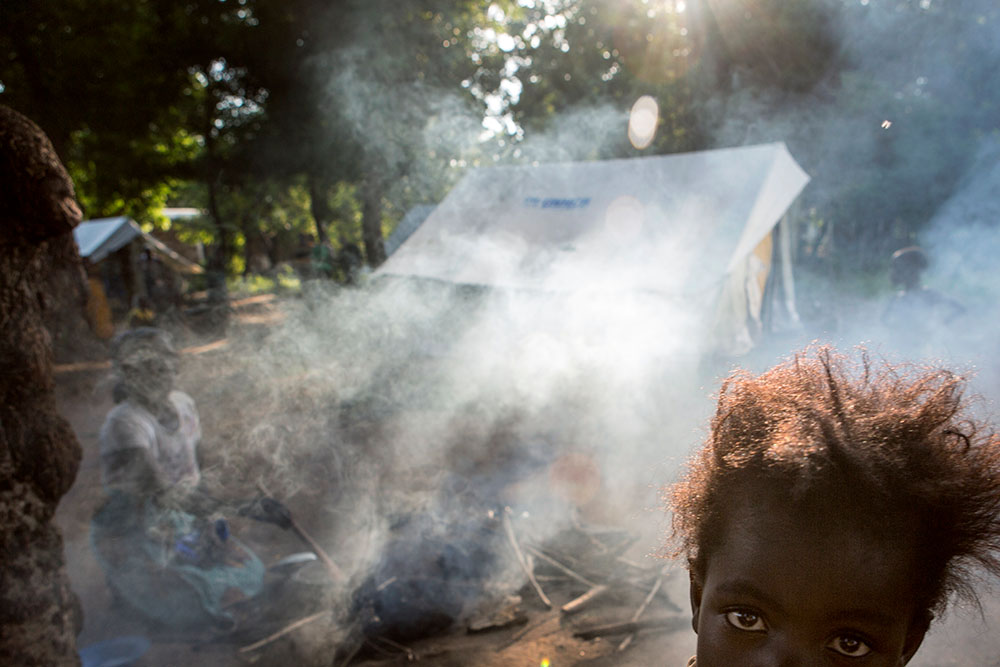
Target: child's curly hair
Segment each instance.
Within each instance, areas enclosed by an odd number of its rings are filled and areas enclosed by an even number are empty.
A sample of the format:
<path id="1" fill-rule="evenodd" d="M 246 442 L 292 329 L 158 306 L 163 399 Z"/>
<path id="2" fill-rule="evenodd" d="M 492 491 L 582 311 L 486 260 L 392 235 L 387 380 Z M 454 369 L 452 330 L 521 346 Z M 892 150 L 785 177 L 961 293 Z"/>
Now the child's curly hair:
<path id="1" fill-rule="evenodd" d="M 727 506 L 737 488 L 762 483 L 791 503 L 841 507 L 829 501 L 848 502 L 845 511 L 868 510 L 858 513 L 858 523 L 887 536 L 898 535 L 900 522 L 916 526 L 920 582 L 915 583 L 924 611 L 942 612 L 952 594 L 974 601 L 973 578 L 977 565 L 1000 575 L 1000 439 L 965 416 L 964 379 L 947 371 L 881 364 L 876 368 L 864 352 L 857 363 L 825 346 L 808 349 L 757 377 L 738 371 L 723 383 L 707 444 L 691 458 L 685 478 L 668 490 L 666 499 L 673 514 L 674 555 L 685 555 L 694 575 L 703 576 L 707 557 L 724 537 Z"/>

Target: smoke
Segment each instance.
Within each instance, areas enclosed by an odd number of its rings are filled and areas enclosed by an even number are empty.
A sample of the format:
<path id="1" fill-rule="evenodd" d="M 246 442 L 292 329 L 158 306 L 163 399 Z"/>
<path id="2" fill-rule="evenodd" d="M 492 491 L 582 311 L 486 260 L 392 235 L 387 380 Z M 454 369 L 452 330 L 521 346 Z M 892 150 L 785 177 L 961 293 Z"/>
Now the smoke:
<path id="1" fill-rule="evenodd" d="M 998 98 L 986 82 L 1000 60 L 1000 16 L 994 3 L 972 0 L 962 3 L 834 0 L 815 4 L 827 18 L 828 37 L 837 45 L 828 68 L 807 90 L 789 91 L 752 69 L 735 65 L 729 90 L 710 98 L 704 110 L 714 126 L 713 144 L 719 147 L 785 140 L 794 156 L 812 177 L 796 213 L 800 234 L 797 288 L 806 331 L 794 344 L 817 337 L 847 347 L 862 343 L 891 358 L 950 363 L 975 369 L 990 346 L 979 336 L 981 329 L 956 322 L 938 327 L 933 340 L 911 346 L 881 320 L 893 290 L 888 279 L 889 257 L 896 248 L 922 244 L 931 261 L 923 283 L 964 304 L 979 323 L 992 321 L 993 286 L 986 258 L 996 247 L 987 215 L 969 213 L 990 210 L 987 175 L 996 168 L 996 151 L 985 137 L 993 124 Z M 763 366 L 790 350 L 781 344 L 759 352 L 753 363 Z M 772 26 L 776 42 L 795 38 Z"/>
<path id="2" fill-rule="evenodd" d="M 520 580 L 507 543 L 497 531 L 497 514 L 510 506 L 520 533 L 539 545 L 577 520 L 630 525 L 645 538 L 641 548 L 648 553 L 657 550 L 660 521 L 645 511 L 657 506 L 657 487 L 669 478 L 692 442 L 709 406 L 700 385 L 702 343 L 707 336 L 699 307 L 651 293 L 621 290 L 603 264 L 555 264 L 555 269 L 536 276 L 537 288 L 481 288 L 379 275 L 357 290 L 308 284 L 301 301 L 285 303 L 285 324 L 260 335 L 231 334 L 225 372 L 210 366 L 188 367 L 182 383 L 194 392 L 204 421 L 206 482 L 233 489 L 257 486 L 297 508 L 359 586 L 350 610 L 381 609 L 377 616 L 402 635 L 420 630 L 405 621 L 411 615 L 430 617 L 427 608 L 387 611 L 385 605 L 414 598 L 411 586 L 422 586 L 421 600 L 440 598 L 445 616 L 469 613 L 477 604 L 516 590 Z M 445 566 L 435 557 L 434 546 L 449 545 Z M 625 254 L 619 279 L 628 274 Z M 685 272 L 688 264 L 676 263 L 674 271 Z"/>
<path id="3" fill-rule="evenodd" d="M 1000 321 L 1000 286 L 996 276 L 996 255 L 1000 245 L 998 196 L 1000 191 L 997 184 L 1000 177 L 1000 146 L 994 137 L 981 141 L 971 167 L 959 183 L 953 195 L 938 209 L 919 239 L 920 246 L 927 252 L 930 263 L 926 283 L 936 287 L 960 302 L 967 309 L 955 326 L 950 328 L 944 350 L 947 357 L 970 367 L 975 375 L 974 388 L 995 403 L 1000 399 L 997 391 L 1000 369 L 996 362 L 998 350 L 995 338 L 990 333 Z"/>
<path id="4" fill-rule="evenodd" d="M 993 274 L 995 253 L 999 246 L 998 223 L 1000 219 L 1000 144 L 995 137 L 988 137 L 981 142 L 972 165 L 959 184 L 951 198 L 938 209 L 920 240 L 934 260 L 929 270 L 929 276 L 944 289 L 958 291 L 974 302 L 973 309 L 992 315 L 995 307 L 998 286 Z"/>
<path id="5" fill-rule="evenodd" d="M 671 268 L 679 285 L 699 269 L 679 241 L 672 256 L 644 257 L 623 253 L 619 264 L 556 264 L 554 270 L 534 276 L 535 289 L 490 289 L 384 277 L 371 280 L 360 290 L 308 284 L 300 301 L 287 303 L 285 324 L 264 333 L 232 333 L 224 363 L 189 366 L 180 384 L 196 396 L 206 436 L 204 476 L 208 483 L 230 489 L 258 487 L 302 510 L 311 529 L 358 583 L 389 576 L 413 533 L 460 545 L 509 505 L 536 542 L 579 519 L 625 524 L 648 537 L 643 547 L 654 551 L 660 521 L 641 510 L 656 506 L 656 488 L 673 477 L 679 462 L 699 439 L 719 370 L 706 358 L 703 341 L 713 338 L 702 303 L 670 301 L 654 294 L 618 289 L 646 267 Z M 966 304 L 981 325 L 965 330 L 970 335 L 991 331 L 997 300 L 992 274 L 998 148 L 986 143 L 974 162 L 964 150 L 981 112 L 965 107 L 936 120 L 942 99 L 976 100 L 981 75 L 995 47 L 976 18 L 993 14 L 989 2 L 969 2 L 968 20 L 943 29 L 915 3 L 831 2 L 845 65 L 840 73 L 799 94 L 777 91 L 745 77 L 704 105 L 716 147 L 784 141 L 813 178 L 806 205 L 830 211 L 860 183 L 873 188 L 871 218 L 891 217 L 908 188 L 940 177 L 955 194 L 934 213 L 921 242 L 932 257 L 927 279 Z M 444 197 L 464 167 L 494 161 L 481 141 L 482 119 L 462 98 L 427 83 L 383 76 L 370 50 L 348 45 L 316 63 L 338 121 L 363 144 L 366 167 L 386 173 L 389 198 L 400 206 Z M 802 337 L 761 348 L 746 364 L 763 367 L 810 337 L 827 338 L 847 348 L 860 341 L 892 356 L 909 352 L 974 365 L 989 357 L 989 342 L 941 336 L 951 349 L 902 350 L 880 321 L 887 284 L 870 289 L 871 299 L 845 298 L 839 284 L 803 275 L 801 291 L 828 319 L 814 319 Z M 564 110 L 546 133 L 527 133 L 510 156 L 524 162 L 581 161 L 613 154 L 626 140 L 627 110 L 604 105 Z M 465 238 L 475 259 L 506 268 L 514 258 L 474 237 Z M 486 579 L 500 590 L 517 580 L 510 559 L 500 554 Z M 691 202 L 692 224 L 709 214 Z M 469 560 L 459 548 L 448 572 Z M 506 548 L 502 541 L 487 543 L 498 555 Z"/>
<path id="6" fill-rule="evenodd" d="M 563 110 L 544 132 L 527 134 L 512 153 L 512 157 L 523 162 L 561 162 L 593 160 L 619 154 L 625 140 L 625 130 L 628 120 L 627 110 L 607 104 L 597 106 L 575 107 Z"/>
<path id="7" fill-rule="evenodd" d="M 991 88 L 983 84 L 998 61 L 996 42 L 999 16 L 991 3 L 970 0 L 962 3 L 916 2 L 865 2 L 832 0 L 815 4 L 822 8 L 830 38 L 836 45 L 825 67 L 806 90 L 791 90 L 781 85 L 781 64 L 774 64 L 776 81 L 737 63 L 732 72 L 731 92 L 720 92 L 704 106 L 713 127 L 713 145 L 724 146 L 783 140 L 813 179 L 801 202 L 809 225 L 825 223 L 841 266 L 868 271 L 885 266 L 891 252 L 915 240 L 909 232 L 927 222 L 971 164 L 977 135 L 991 126 L 996 103 Z M 796 39 L 795 26 L 772 28 L 776 42 Z"/>

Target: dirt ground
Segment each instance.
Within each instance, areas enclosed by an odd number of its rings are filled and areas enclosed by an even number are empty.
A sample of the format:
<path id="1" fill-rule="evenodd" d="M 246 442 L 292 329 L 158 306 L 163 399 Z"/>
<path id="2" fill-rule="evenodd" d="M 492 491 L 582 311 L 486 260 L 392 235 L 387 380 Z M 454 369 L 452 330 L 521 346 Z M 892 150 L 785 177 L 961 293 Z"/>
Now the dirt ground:
<path id="1" fill-rule="evenodd" d="M 80 647 L 122 635 L 144 635 L 152 640 L 152 648 L 135 663 L 136 667 L 226 667 L 251 664 L 331 665 L 333 648 L 342 635 L 333 623 L 333 616 L 322 617 L 257 650 L 239 650 L 262 636 L 213 641 L 209 634 L 180 636 L 153 630 L 113 603 L 89 543 L 89 521 L 102 498 L 98 461 L 98 432 L 105 416 L 112 406 L 109 368 L 92 365 L 84 368 L 64 369 L 57 376 L 59 408 L 72 425 L 83 448 L 83 458 L 75 485 L 62 501 L 55 518 L 63 534 L 69 577 L 84 609 L 84 628 L 77 641 Z M 665 578 L 664 589 L 676 608 L 662 607 L 650 615 L 664 618 L 665 626 L 640 632 L 626 652 L 615 652 L 620 637 L 591 640 L 574 639 L 573 628 L 628 618 L 630 606 L 603 607 L 598 615 L 563 618 L 557 610 L 548 611 L 524 593 L 528 624 L 474 636 L 460 631 L 444 637 L 424 640 L 408 646 L 409 652 L 387 646 L 352 665 L 392 665 L 415 662 L 446 667 L 464 665 L 524 667 L 682 665 L 694 651 L 695 641 L 686 609 L 687 589 L 685 573 L 675 568 Z M 916 667 L 1000 667 L 1000 595 L 983 590 L 981 614 L 975 610 L 953 611 L 934 626 L 918 656 L 910 664 Z M 236 518 L 232 529 L 269 561 L 304 548 L 292 535 Z M 630 558 L 644 559 L 655 550 L 661 524 L 650 519 L 645 507 L 619 510 L 621 517 L 601 517 L 619 526 L 637 526 L 643 534 L 630 552 Z M 199 366 L 203 377 L 223 376 L 239 364 L 227 352 L 227 344 L 216 343 L 187 356 L 185 363 Z M 318 534 L 336 560 L 340 555 L 322 526 L 327 517 L 312 514 L 307 496 L 292 496 L 287 503 L 300 522 Z M 276 326 L 277 319 L 254 313 L 245 326 Z M 246 330 L 230 330 L 230 345 L 234 347 Z M 570 598 L 553 596 L 557 607 Z"/>
<path id="2" fill-rule="evenodd" d="M 60 376 L 59 402 L 63 415 L 70 420 L 85 451 L 76 483 L 61 503 L 56 518 L 63 533 L 69 576 L 84 608 L 84 629 L 77 641 L 80 647 L 121 635 L 145 635 L 153 641 L 151 650 L 134 665 L 138 667 L 171 667 L 182 664 L 192 667 L 225 667 L 250 664 L 332 664 L 329 655 L 309 655 L 314 650 L 329 652 L 329 643 L 316 636 L 324 632 L 337 636 L 328 619 L 322 619 L 258 651 L 240 652 L 239 647 L 253 643 L 251 637 L 236 643 L 205 641 L 209 636 L 179 637 L 164 633 L 152 634 L 148 626 L 114 605 L 89 543 L 88 522 L 102 499 L 97 451 L 99 426 L 112 406 L 107 371 L 99 370 Z M 682 665 L 693 652 L 694 640 L 686 615 L 671 612 L 675 617 L 668 627 L 642 631 L 627 652 L 615 655 L 614 651 L 621 637 L 591 640 L 574 639 L 571 630 L 628 618 L 631 610 L 605 607 L 601 616 L 575 616 L 571 625 L 556 611 L 546 611 L 541 604 L 527 599 L 525 606 L 531 620 L 524 625 L 480 635 L 460 633 L 422 641 L 408 647 L 417 661 L 431 665 L 536 666 L 543 665 Z M 300 544 L 286 535 L 236 519 L 233 528 L 235 534 L 255 536 L 254 548 L 278 554 L 303 550 Z M 389 648 L 384 655 L 353 662 L 357 665 L 392 665 L 410 662 L 406 654 Z M 682 571 L 667 576 L 665 587 L 679 606 L 687 595 Z M 553 602 L 558 606 L 571 598 L 553 596 Z M 305 508 L 291 507 L 298 517 Z M 636 551 L 652 551 L 641 546 Z"/>

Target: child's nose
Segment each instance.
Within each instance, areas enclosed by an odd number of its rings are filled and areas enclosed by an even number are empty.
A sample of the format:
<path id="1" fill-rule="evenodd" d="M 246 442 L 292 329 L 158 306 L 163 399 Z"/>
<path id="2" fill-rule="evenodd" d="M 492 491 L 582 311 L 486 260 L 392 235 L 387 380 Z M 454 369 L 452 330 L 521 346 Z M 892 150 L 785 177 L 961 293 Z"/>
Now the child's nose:
<path id="1" fill-rule="evenodd" d="M 815 642 L 788 636 L 772 635 L 771 640 L 767 644 L 760 661 L 755 661 L 755 667 L 822 667 L 827 666 L 829 662 L 821 646 L 817 646 Z"/>

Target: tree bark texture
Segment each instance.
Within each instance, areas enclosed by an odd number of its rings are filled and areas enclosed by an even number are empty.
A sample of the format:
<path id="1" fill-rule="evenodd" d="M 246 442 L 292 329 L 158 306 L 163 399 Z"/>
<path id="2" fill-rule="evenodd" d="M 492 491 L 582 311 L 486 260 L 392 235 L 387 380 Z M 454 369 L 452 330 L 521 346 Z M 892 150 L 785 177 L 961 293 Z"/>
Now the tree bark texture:
<path id="1" fill-rule="evenodd" d="M 58 414 L 55 403 L 50 333 L 45 328 L 46 291 L 54 272 L 63 271 L 65 276 L 83 275 L 71 231 L 81 218 L 70 179 L 46 136 L 33 122 L 8 108 L 0 105 L 0 664 L 28 667 L 79 665 L 74 641 L 82 622 L 78 601 L 70 589 L 63 556 L 62 539 L 52 521 L 58 501 L 72 487 L 82 452 L 69 424 Z"/>
<path id="2" fill-rule="evenodd" d="M 386 256 L 382 232 L 382 190 L 379 184 L 375 182 L 375 177 L 370 177 L 363 187 L 362 218 L 362 232 L 366 262 L 371 268 L 376 268 L 385 261 Z"/>

